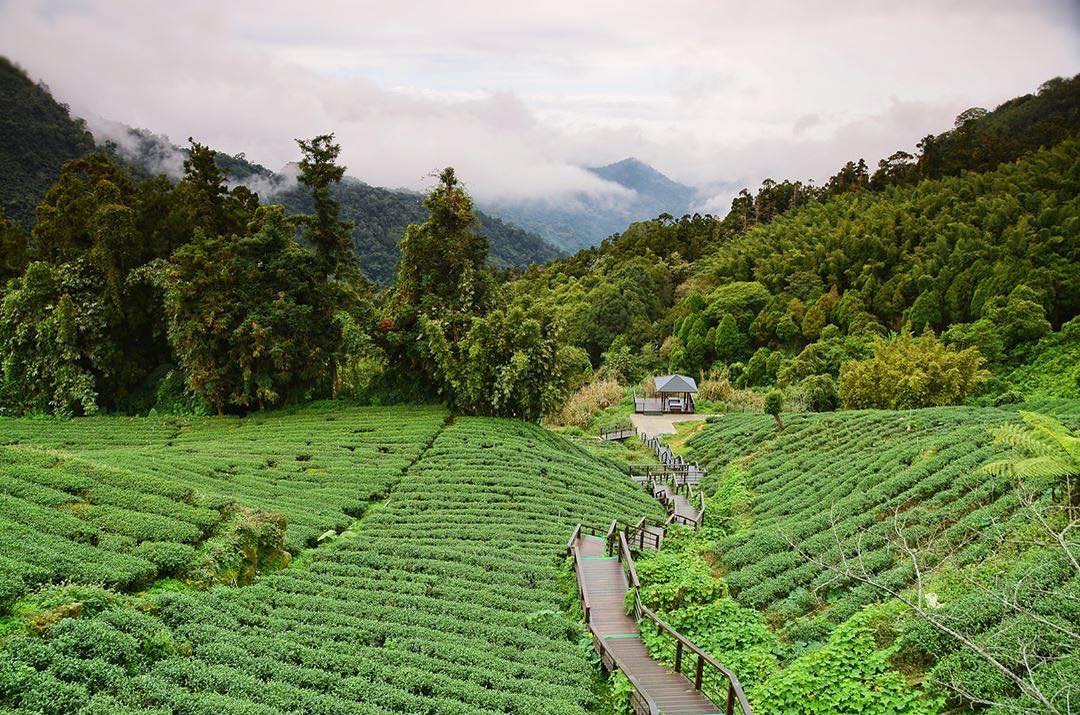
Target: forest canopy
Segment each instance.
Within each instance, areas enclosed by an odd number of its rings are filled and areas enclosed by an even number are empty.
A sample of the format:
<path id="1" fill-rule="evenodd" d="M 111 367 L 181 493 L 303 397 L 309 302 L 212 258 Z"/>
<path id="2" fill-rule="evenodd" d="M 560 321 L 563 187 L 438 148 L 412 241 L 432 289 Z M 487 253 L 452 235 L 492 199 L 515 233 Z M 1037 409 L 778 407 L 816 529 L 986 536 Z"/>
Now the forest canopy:
<path id="1" fill-rule="evenodd" d="M 298 193 L 273 206 L 228 176 L 259 168 L 190 140 L 180 181 L 132 169 L 113 152 L 100 151 L 66 162 L 36 207 L 32 224 L 0 215 L 0 409 L 12 414 L 173 411 L 241 412 L 322 397 L 346 397 L 363 401 L 439 400 L 467 412 L 537 419 L 558 410 L 570 390 L 594 376 L 633 384 L 651 372 L 681 372 L 762 393 L 779 388 L 787 408 L 820 409 L 885 403 L 910 406 L 1068 394 L 1077 390 L 1074 321 L 1080 307 L 1079 78 L 1057 79 L 992 111 L 969 109 L 944 133 L 923 138 L 914 153 L 896 152 L 871 171 L 863 160 L 848 161 L 827 183 L 766 180 L 755 194 L 740 192 L 726 216 L 668 216 L 636 223 L 595 249 L 516 273 L 491 268 L 492 246 L 461 180 L 447 168 L 401 237 L 394 284 L 381 290 L 364 279 L 373 266 L 354 243 L 357 215 L 341 203 L 344 189 L 352 190 L 331 134 L 300 141 Z M 901 349 L 915 368 L 965 354 L 961 389 L 873 401 L 855 397 L 858 371 Z M 1050 379 L 1045 371 L 1062 364 L 1065 376 Z"/>

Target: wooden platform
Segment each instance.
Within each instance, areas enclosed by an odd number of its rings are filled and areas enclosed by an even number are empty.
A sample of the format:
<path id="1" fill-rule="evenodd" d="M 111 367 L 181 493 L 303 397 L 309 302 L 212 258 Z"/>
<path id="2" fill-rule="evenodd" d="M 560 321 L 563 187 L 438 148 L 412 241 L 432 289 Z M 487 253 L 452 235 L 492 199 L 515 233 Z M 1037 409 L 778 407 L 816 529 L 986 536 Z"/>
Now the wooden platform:
<path id="1" fill-rule="evenodd" d="M 626 612 L 624 602 L 628 587 L 624 570 L 616 556 L 607 556 L 604 538 L 582 535 L 575 541 L 580 557 L 579 570 L 580 586 L 590 606 L 590 625 L 614 657 L 618 668 L 634 681 L 665 715 L 704 715 L 724 712 L 700 692 L 683 676 L 663 666 L 650 656 L 641 638 L 637 623 Z"/>

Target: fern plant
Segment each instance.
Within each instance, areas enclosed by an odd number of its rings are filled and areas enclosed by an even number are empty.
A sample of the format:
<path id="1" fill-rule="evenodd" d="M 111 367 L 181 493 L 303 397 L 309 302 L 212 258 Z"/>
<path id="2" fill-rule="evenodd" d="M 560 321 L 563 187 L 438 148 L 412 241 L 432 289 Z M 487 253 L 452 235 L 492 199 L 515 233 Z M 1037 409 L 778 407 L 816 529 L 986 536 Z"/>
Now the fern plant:
<path id="1" fill-rule="evenodd" d="M 995 443 L 1009 448 L 1014 452 L 1011 456 L 983 465 L 982 470 L 992 475 L 1012 477 L 1050 487 L 1064 483 L 1067 505 L 1075 507 L 1080 501 L 1080 440 L 1055 418 L 1032 412 L 1020 411 L 1024 424 L 1009 423 L 994 431 Z"/>

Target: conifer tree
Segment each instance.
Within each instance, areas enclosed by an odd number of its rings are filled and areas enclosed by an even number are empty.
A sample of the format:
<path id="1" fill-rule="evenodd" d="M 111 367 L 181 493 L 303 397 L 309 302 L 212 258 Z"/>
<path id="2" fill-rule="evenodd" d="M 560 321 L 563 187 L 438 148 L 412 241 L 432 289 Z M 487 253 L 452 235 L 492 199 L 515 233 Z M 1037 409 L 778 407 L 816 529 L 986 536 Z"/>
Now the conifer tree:
<path id="1" fill-rule="evenodd" d="M 352 226 L 350 222 L 340 220 L 340 206 L 331 194 L 331 187 L 341 181 L 344 175 L 345 167 L 336 163 L 341 145 L 334 143 L 334 134 L 323 134 L 308 140 L 296 140 L 303 154 L 298 181 L 312 189 L 315 214 L 303 218 L 305 226 L 304 239 L 314 249 L 322 274 L 341 276 L 351 275 L 359 269 L 351 235 Z"/>

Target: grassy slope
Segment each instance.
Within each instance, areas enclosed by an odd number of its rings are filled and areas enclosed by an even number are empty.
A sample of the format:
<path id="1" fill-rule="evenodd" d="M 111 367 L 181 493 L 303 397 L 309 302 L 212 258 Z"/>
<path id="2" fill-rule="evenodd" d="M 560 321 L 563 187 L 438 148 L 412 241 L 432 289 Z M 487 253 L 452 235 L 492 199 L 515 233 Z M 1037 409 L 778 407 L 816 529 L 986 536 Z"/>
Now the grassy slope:
<path id="1" fill-rule="evenodd" d="M 298 566 L 265 576 L 249 588 L 158 594 L 133 611 L 130 604 L 107 607 L 95 616 L 58 622 L 40 638 L 8 638 L 0 659 L 0 705 L 47 712 L 73 712 L 87 702 L 102 710 L 157 708 L 181 712 L 254 713 L 275 712 L 582 713 L 589 704 L 592 670 L 576 624 L 562 609 L 568 599 L 567 583 L 560 583 L 562 550 L 574 522 L 603 524 L 614 518 L 656 513 L 658 506 L 614 468 L 549 432 L 515 421 L 461 418 L 443 431 L 391 491 L 388 499 L 330 545 L 315 550 Z"/>
<path id="2" fill-rule="evenodd" d="M 1014 409 L 952 407 L 900 412 L 866 411 L 785 416 L 786 429 L 778 433 L 770 416 L 726 415 L 689 443 L 692 456 L 711 469 L 708 490 L 720 489 L 735 469 L 743 472 L 751 494 L 748 525 L 713 542 L 711 549 L 733 597 L 740 605 L 760 610 L 789 648 L 788 658 L 820 648 L 836 625 L 844 622 L 869 604 L 885 600 L 880 590 L 838 577 L 836 573 L 803 560 L 788 540 L 826 564 L 838 562 L 837 537 L 850 559 L 859 545 L 864 565 L 883 582 L 902 590 L 914 581 L 912 565 L 897 552 L 893 530 L 898 523 L 907 539 L 918 547 L 923 568 L 932 568 L 931 586 L 940 589 L 943 619 L 991 644 L 1016 639 L 1016 617 L 966 591 L 958 574 L 991 571 L 999 577 L 1015 572 L 1043 588 L 1041 604 L 1056 616 L 1078 620 L 1063 593 L 1077 590 L 1077 581 L 1044 550 L 1004 546 L 1029 520 L 1007 479 L 994 479 L 975 470 L 998 453 L 989 430 L 1005 422 L 1018 420 Z M 963 680 L 972 689 L 1000 701 L 1016 694 L 998 676 L 956 650 L 955 644 L 907 621 L 909 634 L 901 639 L 901 653 L 894 662 L 915 676 L 922 672 Z M 1074 428 L 1080 421 L 1080 401 L 1057 401 L 1032 407 L 1055 414 Z M 1047 677 L 1061 677 L 1053 669 L 1076 669 L 1074 646 L 1052 648 Z"/>

